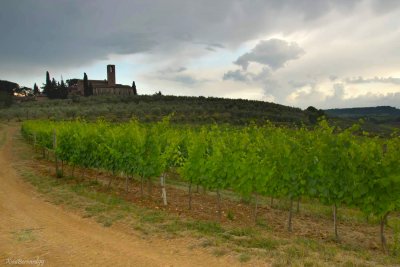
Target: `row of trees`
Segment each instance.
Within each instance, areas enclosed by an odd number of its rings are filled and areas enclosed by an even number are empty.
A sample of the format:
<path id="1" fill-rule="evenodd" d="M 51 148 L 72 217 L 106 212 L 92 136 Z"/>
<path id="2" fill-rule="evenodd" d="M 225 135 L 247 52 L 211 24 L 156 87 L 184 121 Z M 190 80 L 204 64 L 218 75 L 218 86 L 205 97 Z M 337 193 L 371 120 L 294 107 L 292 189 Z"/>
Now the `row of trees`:
<path id="1" fill-rule="evenodd" d="M 53 77 L 51 80 L 49 72 L 47 70 L 46 75 L 46 82 L 47 83 L 43 84 L 42 90 L 43 88 L 43 94 L 47 95 L 48 98 L 53 99 L 66 99 L 68 96 L 68 89 L 66 85 L 65 84 L 63 79 L 61 79 L 61 82 L 56 81 Z"/>
<path id="2" fill-rule="evenodd" d="M 313 130 L 280 128 L 269 124 L 261 127 L 255 125 L 239 128 L 218 125 L 198 127 L 171 126 L 167 120 L 158 123 L 142 124 L 135 121 L 126 124 L 114 125 L 101 121 L 96 123 L 74 122 L 52 123 L 48 121 L 29 121 L 24 123 L 22 127 L 23 134 L 28 137 L 34 136 L 40 146 L 52 148 L 52 134 L 57 131 L 57 141 L 56 154 L 61 160 L 87 168 L 98 168 L 107 170 L 113 173 L 125 173 L 127 181 L 132 176 L 140 177 L 141 181 L 148 180 L 150 184 L 152 178 L 162 176 L 171 168 L 176 168 L 189 185 L 189 208 L 191 208 L 191 185 L 200 185 L 217 193 L 220 218 L 221 216 L 221 190 L 231 190 L 245 198 L 254 197 L 257 203 L 258 196 L 289 199 L 288 230 L 292 232 L 293 202 L 302 197 L 317 199 L 323 203 L 332 206 L 335 238 L 338 238 L 337 221 L 337 210 L 343 205 L 358 208 L 367 215 L 373 215 L 380 218 L 382 248 L 386 249 L 386 240 L 384 234 L 384 226 L 390 212 L 399 210 L 400 206 L 400 140 L 398 136 L 386 139 L 372 138 L 359 130 L 359 126 L 354 126 L 344 131 L 329 126 L 324 120 Z"/>

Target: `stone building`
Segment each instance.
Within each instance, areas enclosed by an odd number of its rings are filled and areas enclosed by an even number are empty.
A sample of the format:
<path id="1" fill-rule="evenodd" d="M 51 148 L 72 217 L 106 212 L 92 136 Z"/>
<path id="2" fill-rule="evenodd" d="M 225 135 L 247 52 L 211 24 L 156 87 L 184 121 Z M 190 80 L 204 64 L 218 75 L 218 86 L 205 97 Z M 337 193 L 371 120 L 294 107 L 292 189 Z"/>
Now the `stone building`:
<path id="1" fill-rule="evenodd" d="M 127 85 L 116 84 L 115 65 L 107 65 L 107 80 L 88 80 L 88 83 L 92 85 L 93 89 L 93 95 L 133 95 L 134 91 L 132 87 Z M 84 79 L 74 79 L 72 83 L 69 88 L 70 93 L 80 95 L 84 95 Z"/>

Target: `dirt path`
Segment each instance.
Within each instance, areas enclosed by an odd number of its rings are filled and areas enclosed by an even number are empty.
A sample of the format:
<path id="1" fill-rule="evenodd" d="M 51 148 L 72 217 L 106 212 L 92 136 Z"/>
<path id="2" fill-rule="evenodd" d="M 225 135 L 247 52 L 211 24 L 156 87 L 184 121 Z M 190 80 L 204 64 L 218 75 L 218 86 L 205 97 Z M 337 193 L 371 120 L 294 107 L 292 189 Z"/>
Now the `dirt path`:
<path id="1" fill-rule="evenodd" d="M 12 154 L 13 138 L 19 129 L 18 127 L 5 127 L 6 137 L 4 144 L 0 150 L 0 265 L 7 265 L 7 259 L 33 260 L 37 259 L 44 260 L 45 266 L 230 266 L 241 265 L 235 258 L 227 256 L 217 258 L 200 249 L 189 250 L 190 242 L 194 241 L 189 239 L 157 240 L 144 240 L 132 234 L 127 234 L 117 229 L 112 228 L 105 228 L 90 219 L 84 219 L 75 214 L 64 210 L 43 200 L 31 185 L 25 183 L 19 176 L 13 166 L 15 158 Z"/>

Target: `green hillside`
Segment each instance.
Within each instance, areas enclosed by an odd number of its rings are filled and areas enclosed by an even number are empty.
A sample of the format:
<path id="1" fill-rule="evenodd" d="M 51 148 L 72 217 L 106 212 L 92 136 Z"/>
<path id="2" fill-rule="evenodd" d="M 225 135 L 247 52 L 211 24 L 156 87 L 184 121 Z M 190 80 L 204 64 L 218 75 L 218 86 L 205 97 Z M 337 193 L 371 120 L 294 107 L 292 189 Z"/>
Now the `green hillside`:
<path id="1" fill-rule="evenodd" d="M 101 117 L 111 121 L 126 121 L 133 117 L 145 122 L 156 121 L 167 115 L 174 114 L 172 121 L 183 123 L 190 123 L 199 124 L 216 122 L 219 123 L 228 123 L 238 125 L 247 124 L 253 121 L 257 123 L 263 123 L 270 121 L 280 124 L 309 124 L 315 120 L 313 111 L 303 111 L 301 109 L 268 102 L 249 100 L 206 97 L 167 96 L 155 94 L 156 95 L 121 96 L 72 97 L 72 99 L 60 100 L 30 101 L 26 102 L 16 103 L 9 109 L 0 110 L 0 118 L 7 119 L 47 118 L 62 119 L 73 119 L 78 117 L 90 120 L 94 120 Z"/>
<path id="2" fill-rule="evenodd" d="M 396 107 L 386 106 L 378 106 L 376 107 L 369 107 L 353 108 L 333 109 L 329 109 L 325 110 L 326 114 L 335 117 L 357 118 L 374 117 L 392 117 L 399 118 L 400 116 L 400 109 L 394 108 Z"/>

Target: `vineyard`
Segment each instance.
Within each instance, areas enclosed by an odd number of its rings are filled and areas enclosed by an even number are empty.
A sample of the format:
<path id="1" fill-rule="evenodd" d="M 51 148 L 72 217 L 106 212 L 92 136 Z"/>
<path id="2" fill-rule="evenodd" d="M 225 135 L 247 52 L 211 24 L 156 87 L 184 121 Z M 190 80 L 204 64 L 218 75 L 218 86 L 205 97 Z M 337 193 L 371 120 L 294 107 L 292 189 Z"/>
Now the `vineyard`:
<path id="1" fill-rule="evenodd" d="M 257 212 L 258 198 L 263 197 L 289 199 L 290 205 L 287 220 L 288 231 L 292 231 L 293 209 L 294 202 L 302 198 L 314 199 L 332 207 L 333 233 L 338 240 L 337 211 L 344 206 L 359 209 L 367 216 L 374 216 L 380 220 L 380 236 L 383 250 L 387 251 L 384 229 L 390 213 L 399 211 L 400 205 L 400 137 L 395 134 L 385 139 L 374 137 L 360 130 L 358 125 L 342 130 L 329 126 L 326 121 L 321 121 L 314 129 L 277 127 L 271 124 L 261 126 L 253 125 L 238 127 L 218 125 L 204 126 L 186 126 L 170 124 L 168 117 L 161 122 L 144 124 L 134 120 L 128 123 L 112 124 L 104 121 L 90 122 L 81 121 L 63 122 L 41 121 L 24 121 L 21 129 L 23 136 L 44 152 L 55 151 L 57 175 L 62 177 L 64 164 L 84 168 L 91 168 L 103 170 L 125 177 L 126 186 L 133 179 L 139 179 L 141 183 L 141 196 L 145 195 L 145 184 L 150 191 L 152 183 L 159 178 L 163 186 L 170 170 L 177 171 L 188 186 L 188 209 L 191 209 L 193 186 L 200 186 L 207 190 L 216 192 L 218 203 L 218 216 L 221 220 L 221 192 L 226 189 L 243 198 L 253 198 Z M 168 205 L 167 190 L 162 186 L 163 205 Z"/>

